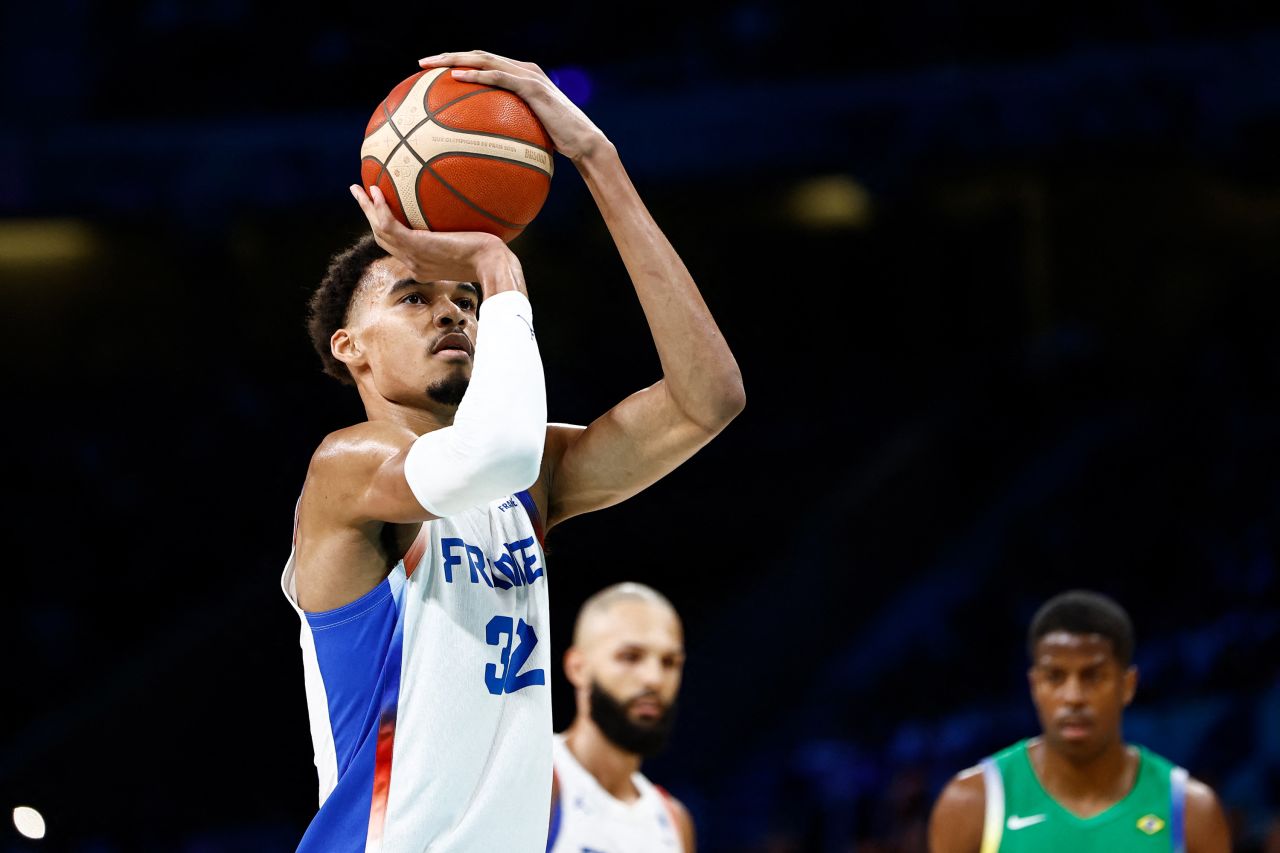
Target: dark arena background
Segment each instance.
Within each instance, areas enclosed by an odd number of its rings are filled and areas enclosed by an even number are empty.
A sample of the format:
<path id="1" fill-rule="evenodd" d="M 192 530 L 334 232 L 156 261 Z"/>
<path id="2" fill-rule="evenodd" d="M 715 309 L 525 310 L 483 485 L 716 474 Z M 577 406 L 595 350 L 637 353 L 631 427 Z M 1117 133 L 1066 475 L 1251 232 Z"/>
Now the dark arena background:
<path id="1" fill-rule="evenodd" d="M 635 500 L 558 527 L 549 539 L 556 723 L 568 724 L 573 699 L 558 665 L 578 604 L 609 582 L 640 579 L 668 594 L 684 616 L 689 657 L 674 740 L 645 770 L 690 806 L 703 852 L 922 851 L 929 806 L 950 775 L 1038 728 L 1026 687 L 1025 627 L 1040 602 L 1069 587 L 1098 588 L 1124 603 L 1136 622 L 1140 688 L 1124 733 L 1189 768 L 1221 795 L 1239 851 L 1280 851 L 1280 8 L 1273 4 L 872 0 L 833 7 L 759 0 L 730 4 L 314 5 L 49 0 L 4 4 L 0 17 L 0 302 L 6 346 L 0 799 L 4 851 L 292 851 L 314 810 L 316 793 L 295 616 L 278 589 L 295 503 L 311 451 L 326 433 L 362 418 L 355 393 L 323 377 L 303 328 L 304 303 L 330 256 L 367 227 L 350 195 L 364 125 L 377 102 L 428 53 L 477 47 L 542 64 L 612 139 L 655 216 L 690 267 L 743 369 L 748 409 L 706 450 Z M 584 423 L 661 375 L 640 309 L 582 180 L 561 157 L 546 208 L 513 248 L 522 259 L 538 314 L 552 420 Z M 8 816 L 18 805 L 38 808 L 48 827 L 42 841 L 24 839 Z"/>

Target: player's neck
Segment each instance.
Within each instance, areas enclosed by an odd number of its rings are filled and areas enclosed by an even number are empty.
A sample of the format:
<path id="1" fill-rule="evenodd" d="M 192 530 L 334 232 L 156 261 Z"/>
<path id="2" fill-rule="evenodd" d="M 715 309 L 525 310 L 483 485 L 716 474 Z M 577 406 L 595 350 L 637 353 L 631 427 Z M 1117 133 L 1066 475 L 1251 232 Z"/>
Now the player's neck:
<path id="1" fill-rule="evenodd" d="M 604 790 L 616 799 L 625 802 L 634 802 L 641 794 L 632 781 L 632 775 L 639 770 L 643 759 L 640 755 L 624 751 L 605 737 L 598 727 L 588 718 L 580 715 L 565 733 L 566 746 L 580 764 L 593 775 Z"/>
<path id="2" fill-rule="evenodd" d="M 1040 740 L 1029 747 L 1032 764 L 1045 790 L 1073 810 L 1098 808 L 1098 812 L 1121 799 L 1132 789 L 1137 766 L 1137 754 L 1131 754 L 1122 737 L 1118 737 L 1100 753 L 1086 760 L 1075 759 L 1052 748 L 1047 742 Z"/>
<path id="3" fill-rule="evenodd" d="M 362 393 L 366 412 L 369 421 L 389 421 L 407 427 L 419 435 L 452 425 L 456 410 L 455 406 L 442 406 L 432 409 L 420 408 L 392 401 L 379 396 L 372 398 Z"/>

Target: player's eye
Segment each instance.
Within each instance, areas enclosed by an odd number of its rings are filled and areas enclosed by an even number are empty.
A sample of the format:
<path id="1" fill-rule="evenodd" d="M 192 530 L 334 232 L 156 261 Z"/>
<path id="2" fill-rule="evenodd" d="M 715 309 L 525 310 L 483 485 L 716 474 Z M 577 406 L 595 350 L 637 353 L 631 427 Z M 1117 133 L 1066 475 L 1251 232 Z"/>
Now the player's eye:
<path id="1" fill-rule="evenodd" d="M 408 304 L 425 304 L 425 301 L 421 295 L 417 293 L 410 293 L 403 298 L 401 302 Z"/>
<path id="2" fill-rule="evenodd" d="M 475 307 L 474 301 L 468 297 L 462 297 L 454 301 L 463 311 L 473 311 Z"/>

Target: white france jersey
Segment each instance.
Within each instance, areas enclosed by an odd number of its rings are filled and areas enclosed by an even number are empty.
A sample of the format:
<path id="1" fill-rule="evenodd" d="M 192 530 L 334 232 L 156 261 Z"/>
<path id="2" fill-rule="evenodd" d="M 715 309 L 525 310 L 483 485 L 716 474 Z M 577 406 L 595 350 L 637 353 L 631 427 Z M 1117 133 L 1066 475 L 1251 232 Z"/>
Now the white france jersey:
<path id="1" fill-rule="evenodd" d="M 319 809 L 300 843 L 299 851 L 463 851 L 544 851 L 550 806 L 552 721 L 548 679 L 549 606 L 540 520 L 527 491 L 446 518 L 426 522 L 409 551 L 379 586 L 349 605 L 321 613 L 305 613 L 297 607 L 293 553 L 284 570 L 281 587 L 301 618 L 301 642 L 310 726 L 319 781 Z"/>
<path id="2" fill-rule="evenodd" d="M 595 777 L 580 764 L 567 747 L 562 734 L 554 737 L 553 753 L 558 795 L 552 807 L 551 822 L 546 848 L 547 853 L 685 853 L 670 798 L 638 771 L 631 778 L 641 797 L 630 804 L 620 801 L 604 790 Z"/>

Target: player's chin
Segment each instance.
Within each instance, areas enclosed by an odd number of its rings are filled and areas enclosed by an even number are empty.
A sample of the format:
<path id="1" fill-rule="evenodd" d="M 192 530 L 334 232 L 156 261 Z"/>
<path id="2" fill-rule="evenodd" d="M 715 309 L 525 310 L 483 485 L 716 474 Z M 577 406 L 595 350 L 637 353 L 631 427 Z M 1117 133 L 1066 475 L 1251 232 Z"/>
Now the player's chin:
<path id="1" fill-rule="evenodd" d="M 1095 728 L 1091 726 L 1080 726 L 1062 726 L 1056 727 L 1053 736 L 1054 745 L 1064 754 L 1075 756 L 1090 756 L 1095 754 L 1099 751 L 1101 744 Z"/>

